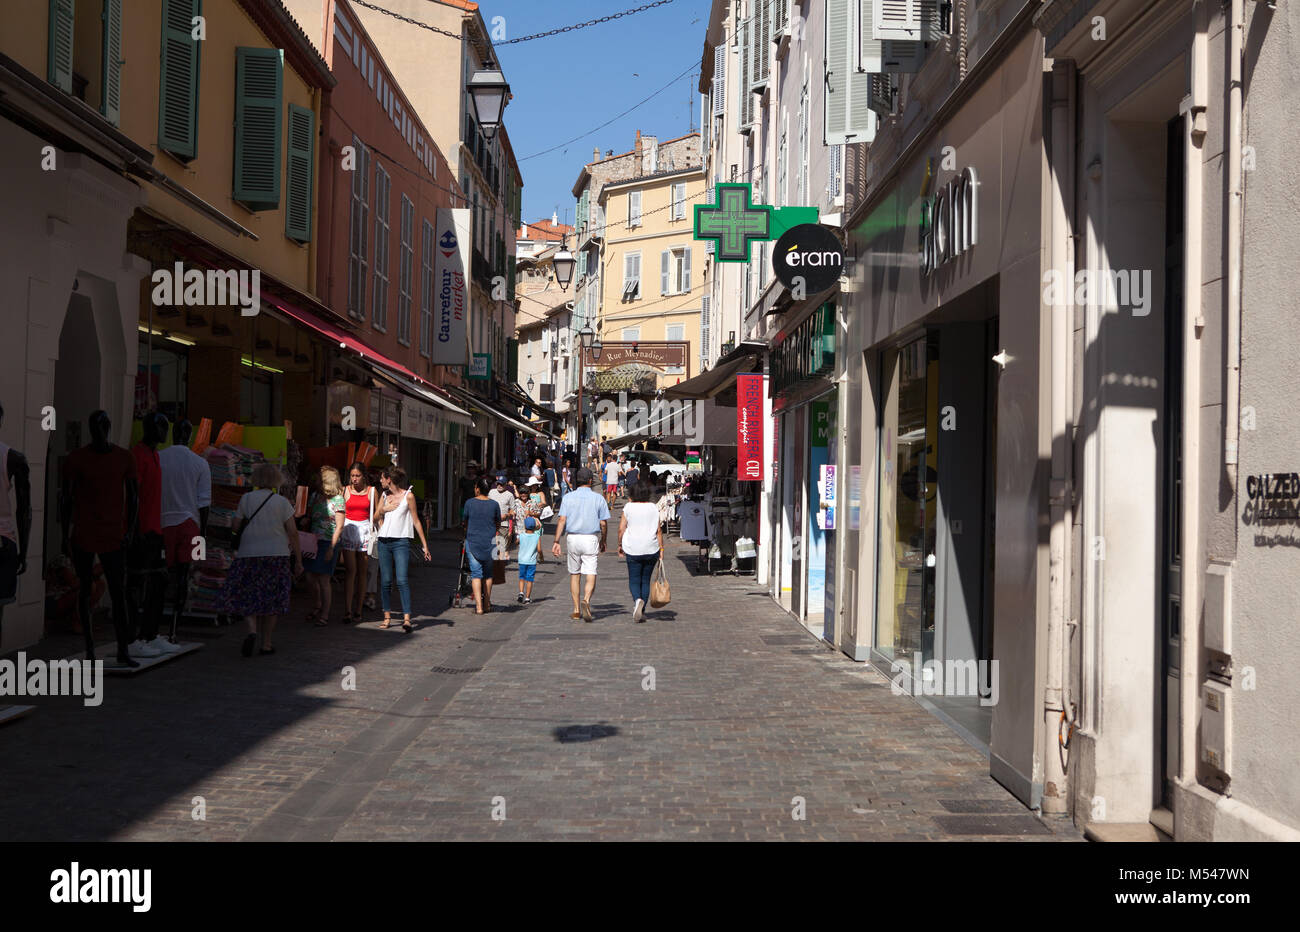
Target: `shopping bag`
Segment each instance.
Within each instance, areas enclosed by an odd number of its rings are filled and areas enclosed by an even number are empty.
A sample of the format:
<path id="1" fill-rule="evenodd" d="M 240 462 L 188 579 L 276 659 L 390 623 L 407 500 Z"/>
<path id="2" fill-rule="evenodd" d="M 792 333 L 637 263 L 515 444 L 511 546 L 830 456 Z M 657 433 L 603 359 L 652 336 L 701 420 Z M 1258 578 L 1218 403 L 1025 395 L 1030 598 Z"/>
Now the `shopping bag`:
<path id="1" fill-rule="evenodd" d="M 552 507 L 548 505 L 543 508 L 540 516 L 542 520 L 549 520 L 554 514 Z"/>
<path id="2" fill-rule="evenodd" d="M 650 588 L 650 603 L 652 607 L 657 608 L 667 605 L 670 601 L 670 588 L 662 557 L 656 565 Z"/>
<path id="3" fill-rule="evenodd" d="M 494 585 L 504 585 L 506 581 L 506 559 L 494 559 L 493 566 L 492 580 Z"/>

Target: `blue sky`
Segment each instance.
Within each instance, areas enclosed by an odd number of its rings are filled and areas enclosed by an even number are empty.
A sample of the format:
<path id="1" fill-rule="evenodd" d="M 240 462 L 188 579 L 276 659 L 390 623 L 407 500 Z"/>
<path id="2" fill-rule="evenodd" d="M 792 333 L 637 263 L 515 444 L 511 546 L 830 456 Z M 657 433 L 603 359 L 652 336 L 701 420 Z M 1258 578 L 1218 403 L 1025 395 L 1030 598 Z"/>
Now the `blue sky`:
<path id="1" fill-rule="evenodd" d="M 699 127 L 699 66 L 711 2 L 707 0 L 675 0 L 667 5 L 570 33 L 496 48 L 513 96 L 504 116 L 524 179 L 524 222 L 548 218 L 558 208 L 560 220 L 573 223 L 572 186 L 583 164 L 591 160 L 593 147 L 620 153 L 631 150 L 637 130 L 669 140 Z M 505 17 L 506 38 L 527 35 L 605 16 L 642 5 L 650 0 L 479 0 L 482 18 L 491 30 L 495 16 Z M 599 130 L 545 155 L 536 155 L 601 125 L 667 85 L 671 85 L 645 104 Z"/>

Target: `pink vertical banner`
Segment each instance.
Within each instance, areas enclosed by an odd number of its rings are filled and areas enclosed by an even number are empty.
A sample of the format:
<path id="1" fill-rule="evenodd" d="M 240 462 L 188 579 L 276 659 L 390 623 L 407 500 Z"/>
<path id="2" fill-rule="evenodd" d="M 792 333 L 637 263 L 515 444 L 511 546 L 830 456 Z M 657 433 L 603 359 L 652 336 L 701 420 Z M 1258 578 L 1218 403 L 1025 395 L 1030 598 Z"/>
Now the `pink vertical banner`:
<path id="1" fill-rule="evenodd" d="M 761 481 L 764 477 L 763 407 L 764 395 L 764 378 L 761 373 L 737 375 L 737 457 L 738 479 L 742 481 Z"/>

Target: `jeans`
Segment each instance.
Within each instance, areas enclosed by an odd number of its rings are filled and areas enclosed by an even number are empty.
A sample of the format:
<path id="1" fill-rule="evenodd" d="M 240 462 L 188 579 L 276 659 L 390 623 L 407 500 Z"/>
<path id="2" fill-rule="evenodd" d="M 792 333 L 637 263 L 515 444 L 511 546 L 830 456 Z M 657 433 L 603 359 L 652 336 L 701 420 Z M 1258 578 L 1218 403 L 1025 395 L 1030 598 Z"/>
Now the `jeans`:
<path id="1" fill-rule="evenodd" d="M 403 614 L 408 616 L 411 612 L 408 573 L 410 549 L 410 538 L 378 537 L 377 547 L 381 576 L 381 598 L 382 608 L 385 613 L 390 612 L 390 588 L 395 574 L 397 587 L 401 598 Z"/>
<path id="2" fill-rule="evenodd" d="M 629 589 L 633 600 L 642 599 L 648 606 L 650 597 L 650 587 L 654 571 L 659 559 L 659 553 L 642 555 L 626 554 L 629 577 Z"/>

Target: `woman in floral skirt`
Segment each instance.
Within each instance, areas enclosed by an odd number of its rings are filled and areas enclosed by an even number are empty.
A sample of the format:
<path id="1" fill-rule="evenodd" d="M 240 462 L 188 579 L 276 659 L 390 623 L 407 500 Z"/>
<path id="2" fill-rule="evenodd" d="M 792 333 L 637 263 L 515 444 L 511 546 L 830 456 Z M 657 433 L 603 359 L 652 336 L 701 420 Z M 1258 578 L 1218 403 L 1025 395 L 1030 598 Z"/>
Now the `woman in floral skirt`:
<path id="1" fill-rule="evenodd" d="M 240 650 L 244 657 L 251 656 L 261 634 L 261 655 L 275 653 L 272 637 L 278 617 L 289 611 L 291 579 L 304 572 L 293 505 L 276 491 L 282 482 L 281 470 L 273 464 L 262 463 L 252 473 L 253 490 L 241 498 L 235 514 L 234 530 L 242 530 L 239 548 L 217 602 L 217 612 L 245 616 L 249 630 Z"/>

